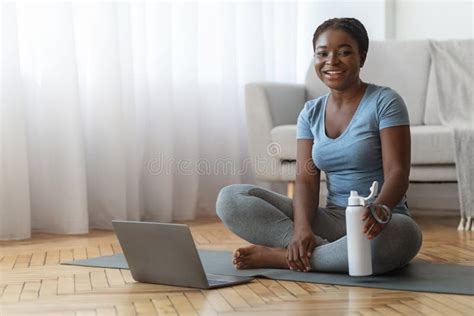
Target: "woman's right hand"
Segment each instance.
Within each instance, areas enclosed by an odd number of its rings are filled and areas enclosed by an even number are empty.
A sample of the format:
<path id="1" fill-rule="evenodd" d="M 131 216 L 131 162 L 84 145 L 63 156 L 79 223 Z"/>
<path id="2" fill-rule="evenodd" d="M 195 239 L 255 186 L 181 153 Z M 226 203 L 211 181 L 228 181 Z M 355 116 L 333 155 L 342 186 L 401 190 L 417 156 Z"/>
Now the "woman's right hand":
<path id="1" fill-rule="evenodd" d="M 316 246 L 316 239 L 314 233 L 309 226 L 308 228 L 296 229 L 294 235 L 287 248 L 287 262 L 290 269 L 300 271 L 306 272 L 311 270 L 310 259 L 313 251 Z"/>

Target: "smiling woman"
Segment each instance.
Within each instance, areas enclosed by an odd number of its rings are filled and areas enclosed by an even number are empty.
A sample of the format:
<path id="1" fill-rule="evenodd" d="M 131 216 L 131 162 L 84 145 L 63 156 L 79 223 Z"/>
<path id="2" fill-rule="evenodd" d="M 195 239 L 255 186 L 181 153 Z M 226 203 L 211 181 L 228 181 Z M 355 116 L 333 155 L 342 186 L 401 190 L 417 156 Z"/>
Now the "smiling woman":
<path id="1" fill-rule="evenodd" d="M 315 33 L 316 43 L 313 39 L 313 46 L 317 46 L 315 50 L 315 68 L 318 76 L 330 89 L 334 91 L 332 99 L 334 106 L 326 109 L 326 121 L 332 123 L 327 125 L 326 130 L 328 135 L 332 138 L 337 138 L 349 123 L 366 89 L 367 85 L 361 82 L 359 78 L 360 69 L 363 65 L 367 52 L 366 48 L 358 48 L 362 46 L 351 35 L 344 31 L 336 29 L 329 29 L 324 32 L 319 31 Z M 340 97 L 339 91 L 351 91 L 355 91 L 350 99 Z"/>
<path id="2" fill-rule="evenodd" d="M 313 37 L 313 47 L 315 54 L 315 68 L 318 76 L 329 88 L 337 90 L 342 90 L 346 89 L 358 81 L 360 68 L 363 67 L 367 54 L 369 41 L 367 33 L 361 24 L 356 23 L 338 22 L 340 24 L 339 29 L 335 23 L 330 20 L 324 23 L 318 28 Z M 356 19 L 347 19 L 348 22 Z"/>
<path id="3" fill-rule="evenodd" d="M 262 188 L 250 185 L 235 185 L 224 188 L 220 193 L 217 205 L 218 215 L 231 230 L 254 245 L 236 250 L 234 256 L 234 264 L 239 268 L 273 267 L 304 271 L 348 272 L 348 267 L 345 211 L 350 191 L 354 190 L 365 196 L 374 180 L 383 185 L 380 193 L 371 204 L 376 215 L 382 210 L 388 210 L 394 213 L 389 223 L 378 223 L 367 209 L 364 217 L 366 221 L 363 231 L 371 241 L 373 270 L 375 274 L 382 274 L 407 264 L 419 251 L 422 241 L 421 231 L 410 215 L 405 197 L 410 167 L 410 136 L 408 112 L 403 100 L 393 89 L 363 82 L 358 75 L 364 64 L 368 49 L 368 36 L 364 26 L 354 18 L 335 18 L 325 22 L 318 27 L 313 38 L 315 70 L 322 82 L 330 89 L 329 93 L 306 103 L 298 118 L 297 129 L 297 163 L 296 188 L 293 200 Z M 328 194 L 326 207 L 319 207 L 320 169 L 326 173 Z"/>

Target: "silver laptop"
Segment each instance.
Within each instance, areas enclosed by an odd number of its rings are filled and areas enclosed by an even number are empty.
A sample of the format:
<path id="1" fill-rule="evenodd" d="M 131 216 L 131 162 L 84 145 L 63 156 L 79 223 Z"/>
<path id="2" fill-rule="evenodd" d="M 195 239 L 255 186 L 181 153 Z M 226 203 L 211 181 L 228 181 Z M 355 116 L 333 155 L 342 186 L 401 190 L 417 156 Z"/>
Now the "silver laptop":
<path id="1" fill-rule="evenodd" d="M 149 222 L 123 221 L 112 221 L 114 229 L 118 238 L 132 275 L 135 280 L 140 282 L 190 287 L 205 289 L 229 286 L 249 282 L 253 278 L 206 274 L 203 267 L 190 231 L 186 225 L 180 224 L 169 224 Z"/>

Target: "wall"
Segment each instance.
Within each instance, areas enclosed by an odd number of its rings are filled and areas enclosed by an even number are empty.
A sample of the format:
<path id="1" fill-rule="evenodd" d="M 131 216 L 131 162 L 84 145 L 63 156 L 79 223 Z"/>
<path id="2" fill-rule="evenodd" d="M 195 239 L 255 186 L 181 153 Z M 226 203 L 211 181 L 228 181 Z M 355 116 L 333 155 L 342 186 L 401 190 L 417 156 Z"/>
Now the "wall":
<path id="1" fill-rule="evenodd" d="M 438 39 L 436 40 L 474 38 L 473 13 L 473 1 L 465 0 L 442 1 L 440 0 L 386 0 L 390 4 L 392 12 L 392 20 L 394 31 L 393 38 L 398 39 Z M 390 23 L 390 19 L 386 22 Z"/>
<path id="2" fill-rule="evenodd" d="M 304 82 L 307 70 L 312 56 L 312 38 L 316 27 L 326 20 L 335 17 L 353 17 L 359 19 L 365 26 L 371 40 L 382 40 L 386 38 L 387 29 L 386 28 L 386 13 L 390 4 L 387 0 L 315 0 L 311 1 L 305 1 L 297 2 L 298 21 L 297 34 L 297 54 L 296 58 L 297 62 L 297 77 L 300 82 Z"/>

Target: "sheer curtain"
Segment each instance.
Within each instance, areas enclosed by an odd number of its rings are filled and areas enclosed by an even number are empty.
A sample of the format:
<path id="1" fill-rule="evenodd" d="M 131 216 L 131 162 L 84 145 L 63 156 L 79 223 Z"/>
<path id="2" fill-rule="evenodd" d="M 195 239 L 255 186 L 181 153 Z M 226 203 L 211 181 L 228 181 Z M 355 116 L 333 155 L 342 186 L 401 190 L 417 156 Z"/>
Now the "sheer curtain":
<path id="1" fill-rule="evenodd" d="M 294 82 L 302 78 L 311 54 L 311 34 L 314 26 L 306 27 L 305 11 L 296 3 L 249 2 L 220 4 L 216 2 L 192 3 L 181 2 L 133 3 L 65 3 L 31 4 L 21 2 L 2 4 L 1 94 L 0 118 L 0 239 L 27 239 L 32 231 L 60 233 L 86 233 L 89 228 L 110 228 L 111 219 L 170 221 L 176 219 L 191 219 L 197 216 L 214 214 L 214 204 L 219 189 L 227 184 L 252 181 L 252 175 L 244 162 L 247 156 L 243 100 L 243 87 L 246 82 L 264 80 Z M 306 37 L 303 45 L 296 45 L 302 36 Z"/>

